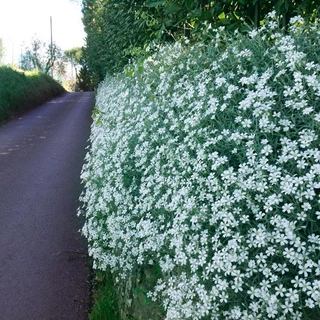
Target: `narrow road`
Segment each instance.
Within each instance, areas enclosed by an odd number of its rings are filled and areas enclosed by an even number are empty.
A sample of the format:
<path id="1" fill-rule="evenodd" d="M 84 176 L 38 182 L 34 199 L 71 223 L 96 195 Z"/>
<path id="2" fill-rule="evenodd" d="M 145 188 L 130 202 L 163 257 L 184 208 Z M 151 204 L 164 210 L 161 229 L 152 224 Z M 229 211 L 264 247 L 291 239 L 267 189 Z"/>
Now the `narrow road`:
<path id="1" fill-rule="evenodd" d="M 77 252 L 86 253 L 85 242 L 80 233 L 81 222 L 76 213 L 79 195 L 81 191 L 80 174 L 90 130 L 93 93 L 68 93 L 0 127 L 0 320 L 81 320 L 88 319 L 89 295 L 89 268 L 87 258 Z"/>

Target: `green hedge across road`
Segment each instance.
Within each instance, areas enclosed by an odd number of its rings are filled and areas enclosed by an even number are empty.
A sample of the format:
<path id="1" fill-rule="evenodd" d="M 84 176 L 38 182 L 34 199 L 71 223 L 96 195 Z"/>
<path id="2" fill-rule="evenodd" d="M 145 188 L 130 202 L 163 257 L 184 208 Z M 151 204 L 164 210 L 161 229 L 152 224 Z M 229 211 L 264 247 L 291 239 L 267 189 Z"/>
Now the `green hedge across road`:
<path id="1" fill-rule="evenodd" d="M 35 71 L 26 73 L 17 71 L 9 67 L 4 66 L 0 68 L 0 122 L 6 120 L 15 112 L 26 110 L 41 104 L 50 99 L 61 94 L 65 91 L 61 85 L 49 76 Z"/>

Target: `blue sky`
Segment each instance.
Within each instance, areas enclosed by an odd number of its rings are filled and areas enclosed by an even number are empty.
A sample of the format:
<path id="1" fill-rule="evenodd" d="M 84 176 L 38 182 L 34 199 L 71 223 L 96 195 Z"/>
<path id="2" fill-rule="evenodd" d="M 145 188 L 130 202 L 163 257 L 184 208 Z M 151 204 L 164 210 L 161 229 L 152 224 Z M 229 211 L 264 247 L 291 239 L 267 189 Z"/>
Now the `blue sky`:
<path id="1" fill-rule="evenodd" d="M 4 41 L 6 52 L 5 63 L 18 62 L 22 49 L 29 45 L 33 37 L 50 43 L 50 16 L 52 17 L 53 33 L 53 41 L 64 50 L 77 46 L 83 46 L 85 36 L 81 19 L 82 15 L 81 10 L 81 1 L 75 0 L 0 0 L 0 36 Z"/>

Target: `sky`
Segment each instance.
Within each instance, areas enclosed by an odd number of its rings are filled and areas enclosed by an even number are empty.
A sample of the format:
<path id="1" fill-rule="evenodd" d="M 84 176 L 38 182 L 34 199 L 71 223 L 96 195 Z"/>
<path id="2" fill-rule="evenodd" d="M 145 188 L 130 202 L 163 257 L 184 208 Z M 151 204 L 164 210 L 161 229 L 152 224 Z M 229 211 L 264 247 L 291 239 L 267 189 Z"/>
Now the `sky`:
<path id="1" fill-rule="evenodd" d="M 50 34 L 50 17 L 52 17 L 52 31 L 53 41 L 60 47 L 65 50 L 84 45 L 85 34 L 83 29 L 81 7 L 81 1 L 77 0 L 0 0 L 0 36 L 3 40 L 6 52 L 4 63 L 18 63 L 20 55 L 24 48 L 30 45 L 32 38 L 36 38 L 49 43 L 51 38 Z"/>

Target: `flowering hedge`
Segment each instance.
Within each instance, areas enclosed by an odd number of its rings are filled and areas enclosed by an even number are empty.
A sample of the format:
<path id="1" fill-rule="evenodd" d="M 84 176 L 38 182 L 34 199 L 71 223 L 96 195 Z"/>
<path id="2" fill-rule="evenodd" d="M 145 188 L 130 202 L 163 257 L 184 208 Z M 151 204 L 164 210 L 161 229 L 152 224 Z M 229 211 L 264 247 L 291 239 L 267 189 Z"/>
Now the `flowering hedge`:
<path id="1" fill-rule="evenodd" d="M 166 319 L 318 319 L 320 312 L 320 102 L 319 24 L 308 26 L 298 17 L 292 19 L 287 33 L 280 32 L 270 14 L 265 25 L 244 35 L 229 36 L 224 30 L 208 30 L 213 39 L 210 45 L 197 44 L 193 46 L 179 43 L 161 48 L 141 64 L 134 64 L 127 68 L 126 73 L 106 80 L 100 86 L 91 137 L 91 145 L 82 174 L 86 186 L 81 198 L 83 204 L 82 211 L 87 219 L 82 231 L 89 240 L 89 252 L 94 259 L 94 267 L 104 270 L 110 268 L 121 280 L 137 270 L 152 265 L 160 267 L 159 279 L 148 295 L 151 299 L 161 301 L 166 311 Z"/>

